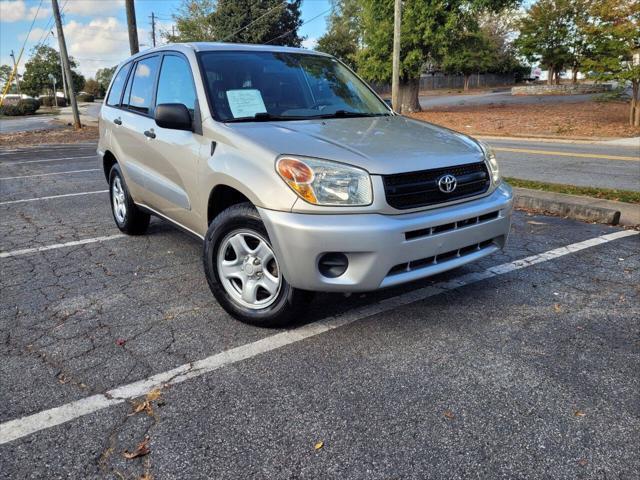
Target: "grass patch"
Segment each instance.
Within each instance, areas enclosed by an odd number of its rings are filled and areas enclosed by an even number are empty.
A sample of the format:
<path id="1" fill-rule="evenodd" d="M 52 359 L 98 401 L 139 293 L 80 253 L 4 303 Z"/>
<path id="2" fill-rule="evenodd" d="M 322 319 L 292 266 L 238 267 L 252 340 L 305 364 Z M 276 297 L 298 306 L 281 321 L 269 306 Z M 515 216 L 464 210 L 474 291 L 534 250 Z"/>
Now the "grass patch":
<path id="1" fill-rule="evenodd" d="M 640 192 L 592 187 L 583 187 L 571 185 L 542 182 L 506 177 L 505 180 L 514 187 L 526 188 L 530 189 L 560 193 L 585 196 L 607 200 L 611 200 L 635 204 L 640 204 Z"/>

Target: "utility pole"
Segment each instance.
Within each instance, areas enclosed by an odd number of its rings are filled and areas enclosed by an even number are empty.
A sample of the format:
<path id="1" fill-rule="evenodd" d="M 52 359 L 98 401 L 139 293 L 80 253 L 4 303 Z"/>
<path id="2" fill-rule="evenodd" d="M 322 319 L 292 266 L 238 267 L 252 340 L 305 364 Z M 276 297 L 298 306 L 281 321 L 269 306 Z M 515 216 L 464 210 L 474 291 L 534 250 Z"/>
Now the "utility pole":
<path id="1" fill-rule="evenodd" d="M 61 57 L 65 75 L 70 80 L 71 80 L 72 76 L 64 34 L 57 0 L 52 0 L 52 9 L 56 24 Z M 73 86 L 73 81 L 68 81 L 68 89 L 74 120 L 74 128 L 80 129 L 81 127 L 80 117 Z"/>
<path id="2" fill-rule="evenodd" d="M 17 90 L 19 95 L 21 95 L 21 93 L 19 81 L 18 77 L 16 61 L 15 57 L 14 52 L 12 49 L 10 55 L 13 61 L 14 67 L 15 71 L 16 69 L 16 74 L 15 78 Z"/>
<path id="3" fill-rule="evenodd" d="M 394 9 L 394 28 L 392 64 L 392 107 L 396 112 L 401 113 L 399 85 L 400 63 L 401 33 L 401 0 L 395 0 Z"/>
<path id="4" fill-rule="evenodd" d="M 65 99 L 69 97 L 67 83 L 67 79 L 64 70 L 61 51 L 60 46 L 59 48 L 59 56 L 60 60 L 61 72 L 63 84 L 63 90 L 65 97 Z M 51 32 L 52 36 L 56 37 L 55 36 L 52 30 Z"/>
<path id="5" fill-rule="evenodd" d="M 153 47 L 157 46 L 156 45 L 156 39 L 155 20 L 155 16 L 153 11 L 151 14 L 151 19 L 152 35 L 152 39 Z"/>
<path id="6" fill-rule="evenodd" d="M 139 47 L 137 30 L 135 10 L 134 0 L 126 0 L 126 12 L 128 28 L 128 32 L 130 48 L 131 56 L 139 52 Z"/>

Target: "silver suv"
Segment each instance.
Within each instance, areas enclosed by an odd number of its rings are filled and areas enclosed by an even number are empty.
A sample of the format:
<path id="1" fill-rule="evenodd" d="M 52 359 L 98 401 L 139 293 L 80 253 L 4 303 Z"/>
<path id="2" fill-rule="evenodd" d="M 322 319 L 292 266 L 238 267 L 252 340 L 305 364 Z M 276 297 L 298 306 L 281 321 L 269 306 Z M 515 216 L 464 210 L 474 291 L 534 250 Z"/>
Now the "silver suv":
<path id="1" fill-rule="evenodd" d="M 109 186 L 113 215 L 119 230 L 134 235 L 144 233 L 153 214 L 204 240 L 203 267 L 211 290 L 221 305 L 238 320 L 261 326 L 280 326 L 292 321 L 314 291 L 348 292 L 376 290 L 427 277 L 484 257 L 503 247 L 511 225 L 512 191 L 501 179 L 494 154 L 485 145 L 453 131 L 397 115 L 355 74 L 332 56 L 301 49 L 248 45 L 197 43 L 169 45 L 146 51 L 126 60 L 117 69 L 101 112 L 99 149 Z"/>

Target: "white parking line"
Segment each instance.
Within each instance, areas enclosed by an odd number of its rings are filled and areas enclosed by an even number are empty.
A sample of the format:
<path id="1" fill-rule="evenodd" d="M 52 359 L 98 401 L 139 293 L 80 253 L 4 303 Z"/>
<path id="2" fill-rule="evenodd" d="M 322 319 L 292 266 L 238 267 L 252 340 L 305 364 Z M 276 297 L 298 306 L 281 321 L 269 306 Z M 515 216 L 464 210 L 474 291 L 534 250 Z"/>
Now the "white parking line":
<path id="1" fill-rule="evenodd" d="M 0 166 L 9 166 L 26 164 L 47 162 L 60 161 L 93 158 L 97 158 L 97 154 L 93 154 L 95 155 L 69 157 L 53 158 L 33 160 L 18 161 L 0 162 Z"/>
<path id="2" fill-rule="evenodd" d="M 56 175 L 71 174 L 79 173 L 97 171 L 102 170 L 98 168 L 94 168 L 92 169 L 88 169 L 69 171 L 58 172 L 39 174 L 26 175 L 9 177 L 0 177 L 0 181 L 3 180 L 10 180 L 37 177 L 52 176 Z"/>
<path id="3" fill-rule="evenodd" d="M 551 260 L 588 248 L 622 238 L 640 233 L 636 231 L 620 231 L 559 248 L 487 269 L 481 272 L 469 273 L 456 278 L 383 300 L 374 304 L 348 311 L 344 314 L 319 321 L 288 331 L 269 336 L 260 340 L 224 351 L 198 361 L 188 363 L 175 368 L 132 383 L 115 388 L 103 394 L 98 394 L 17 419 L 0 424 L 0 444 L 4 444 L 31 434 L 78 418 L 143 395 L 156 388 L 162 388 L 188 380 L 227 366 L 344 326 L 367 317 L 395 309 L 401 306 L 420 301 L 444 292 Z"/>
<path id="4" fill-rule="evenodd" d="M 97 237 L 63 243 L 54 244 L 45 246 L 23 249 L 4 252 L 0 252 L 0 258 L 6 258 L 19 256 L 28 254 L 69 247 L 89 244 L 94 243 L 103 242 L 126 237 L 126 235 L 120 234 L 116 234 L 114 235 Z"/>
<path id="5" fill-rule="evenodd" d="M 76 193 L 56 195 L 50 196 L 38 197 L 26 199 L 14 200 L 0 202 L 0 205 L 5 205 L 44 200 L 54 199 L 68 197 L 93 194 L 104 193 L 108 192 L 110 190 L 101 190 L 97 191 L 81 192 Z"/>

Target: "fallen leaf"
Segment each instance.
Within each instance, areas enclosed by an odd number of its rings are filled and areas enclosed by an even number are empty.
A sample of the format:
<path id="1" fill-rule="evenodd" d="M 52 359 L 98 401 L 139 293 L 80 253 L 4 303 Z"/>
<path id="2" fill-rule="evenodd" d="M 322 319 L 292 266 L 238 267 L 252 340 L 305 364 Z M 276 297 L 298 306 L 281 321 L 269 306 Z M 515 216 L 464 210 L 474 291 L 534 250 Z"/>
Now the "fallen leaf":
<path id="1" fill-rule="evenodd" d="M 578 462 L 578 464 L 582 466 L 586 466 L 588 463 L 589 462 L 585 459 L 580 459 Z"/>
<path id="2" fill-rule="evenodd" d="M 153 480 L 153 476 L 150 473 L 146 472 L 141 477 L 140 475 L 139 480 Z"/>
<path id="3" fill-rule="evenodd" d="M 322 441 L 318 441 L 314 446 L 314 450 L 317 450 L 315 451 L 322 449 L 324 445 L 324 442 Z"/>
<path id="4" fill-rule="evenodd" d="M 574 416 L 577 417 L 582 417 L 586 416 L 586 413 L 580 410 L 575 410 L 574 412 Z"/>
<path id="5" fill-rule="evenodd" d="M 116 345 L 120 346 L 124 346 L 126 342 L 126 339 L 120 338 L 119 337 L 116 341 Z"/>
<path id="6" fill-rule="evenodd" d="M 445 410 L 443 414 L 446 418 L 450 419 L 454 419 L 455 417 L 454 413 L 453 412 L 449 410 Z"/>
<path id="7" fill-rule="evenodd" d="M 123 453 L 124 458 L 128 459 L 132 459 L 144 456 L 150 453 L 149 440 L 149 436 L 145 436 L 144 440 L 139 443 L 136 448 L 133 452 L 128 452 L 126 449 Z"/>
<path id="8" fill-rule="evenodd" d="M 161 390 L 159 389 L 155 389 L 151 391 L 146 395 L 146 400 L 150 401 L 154 401 L 158 399 L 161 395 Z"/>
<path id="9" fill-rule="evenodd" d="M 562 310 L 562 308 L 560 304 L 556 303 L 555 305 L 554 303 L 554 309 L 556 313 L 560 313 Z"/>

